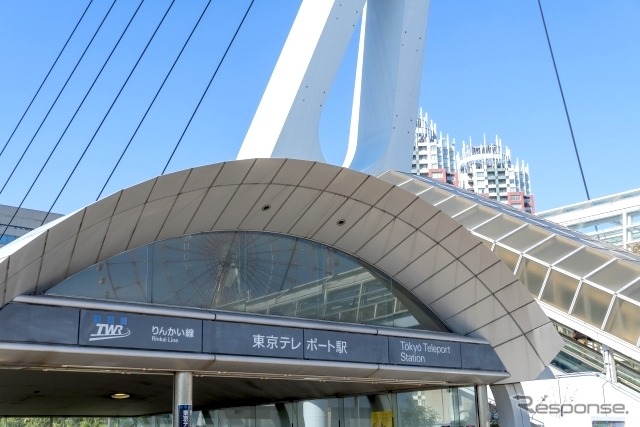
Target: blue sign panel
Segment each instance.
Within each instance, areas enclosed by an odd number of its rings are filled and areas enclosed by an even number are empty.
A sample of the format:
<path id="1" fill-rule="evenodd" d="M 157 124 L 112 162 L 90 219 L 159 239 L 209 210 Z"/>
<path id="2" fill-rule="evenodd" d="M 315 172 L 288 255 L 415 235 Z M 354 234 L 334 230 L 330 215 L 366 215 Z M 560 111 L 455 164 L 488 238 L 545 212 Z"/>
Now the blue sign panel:
<path id="1" fill-rule="evenodd" d="M 402 365 L 423 366 L 454 368 L 461 369 L 461 358 L 460 343 L 456 342 L 424 339 L 389 337 L 389 362 L 392 364 Z"/>
<path id="2" fill-rule="evenodd" d="M 190 427 L 191 425 L 192 405 L 182 404 L 178 404 L 178 425 L 181 427 Z"/>
<path id="3" fill-rule="evenodd" d="M 501 371 L 505 371 L 505 368 L 501 361 L 492 347 L 487 344 L 463 343 L 461 344 L 462 362 L 462 368 L 465 369 L 486 370 Z"/>
<path id="4" fill-rule="evenodd" d="M 202 320 L 121 313 L 81 310 L 79 345 L 93 346 L 182 351 L 189 352 L 200 352 L 202 348 Z"/>
<path id="5" fill-rule="evenodd" d="M 290 359 L 382 364 L 504 372 L 505 368 L 495 351 L 489 344 L 440 339 L 408 337 L 393 336 L 331 330 L 212 320 L 204 320 L 174 317 L 56 307 L 11 303 L 0 310 L 0 323 L 6 326 L 0 330 L 0 341 L 44 343 L 77 344 L 84 346 L 222 354 L 228 355 L 273 357 Z"/>
<path id="6" fill-rule="evenodd" d="M 0 309 L 0 341 L 33 342 L 77 345 L 78 327 L 79 322 L 78 317 L 79 310 L 74 308 L 60 307 L 53 307 L 15 303 L 11 303 Z"/>
<path id="7" fill-rule="evenodd" d="M 387 338 L 382 336 L 309 329 L 304 329 L 304 336 L 305 345 L 304 354 L 305 359 L 342 361 L 372 363 L 389 363 L 388 352 L 388 342 Z"/>
<path id="8" fill-rule="evenodd" d="M 353 362 L 376 363 L 388 363 L 388 349 L 387 338 L 382 336 L 332 331 L 228 322 L 219 322 L 205 322 L 205 334 L 212 334 L 204 338 L 204 345 L 205 351 L 221 354 L 260 356 Z"/>
<path id="9" fill-rule="evenodd" d="M 212 330 L 213 336 L 211 340 L 207 339 L 205 342 L 211 342 L 209 352 L 214 353 L 241 355 L 295 358 L 303 359 L 303 329 L 275 326 L 249 324 L 230 322 L 213 322 Z"/>

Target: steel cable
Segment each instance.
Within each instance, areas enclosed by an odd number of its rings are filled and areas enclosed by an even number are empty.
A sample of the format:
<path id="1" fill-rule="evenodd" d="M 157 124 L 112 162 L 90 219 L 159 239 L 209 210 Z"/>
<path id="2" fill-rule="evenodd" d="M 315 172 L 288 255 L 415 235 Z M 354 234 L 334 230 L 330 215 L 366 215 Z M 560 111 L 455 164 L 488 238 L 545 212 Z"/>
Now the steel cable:
<path id="1" fill-rule="evenodd" d="M 121 41 L 144 2 L 144 0 L 142 0 L 139 4 L 124 30 L 122 32 L 118 40 L 112 49 L 109 55 L 103 64 L 100 70 L 87 91 L 70 120 L 39 171 L 20 203 L 18 207 L 0 235 L 0 239 L 4 236 L 7 230 L 12 223 L 21 208 L 53 155 L 67 131 L 73 122 L 76 116 L 86 100 L 91 91 L 100 77 L 107 64 Z M 103 20 L 100 26 L 102 26 Z"/>
<path id="2" fill-rule="evenodd" d="M 105 189 L 130 146 L 146 117 L 164 86 L 194 33 L 208 8 L 212 0 L 209 0 L 206 5 L 201 14 L 184 43 L 180 51 L 174 61 L 171 67 L 165 76 L 163 81 L 155 94 L 133 133 L 119 157 L 115 165 L 112 169 L 97 197 L 95 201 L 99 200 Z"/>
<path id="3" fill-rule="evenodd" d="M 203 93 L 183 131 L 170 156 L 161 174 L 164 175 L 167 169 L 184 136 L 192 121 L 200 106 L 219 70 L 221 65 L 230 49 L 246 18 L 255 0 L 251 0 L 251 1 L 246 11 L 227 47 L 216 68 Z"/>
<path id="4" fill-rule="evenodd" d="M 0 190 L 0 195 L 2 193 L 23 159 L 45 122 L 51 112 L 59 99 L 62 93 L 71 79 L 80 63 L 84 57 L 113 8 L 115 4 L 115 0 L 113 1 L 109 9 L 103 18 L 100 24 L 94 33 L 90 41 L 75 65 L 69 76 L 62 87 L 34 134 L 22 153 L 18 161 L 10 174 L 7 178 Z"/>
<path id="5" fill-rule="evenodd" d="M 549 50 L 553 65 L 555 74 L 562 100 L 566 117 L 570 132 L 571 137 L 581 176 L 581 177 L 588 201 L 590 200 L 590 196 L 587 185 L 575 137 L 566 101 L 554 55 L 542 7 L 541 0 L 538 0 L 538 4 L 543 25 Z"/>
<path id="6" fill-rule="evenodd" d="M 23 113 L 18 122 L 5 143 L 3 147 L 0 151 L 0 157 L 1 157 L 23 120 L 30 109 L 33 103 L 59 60 L 83 19 L 91 5 L 94 0 L 90 0 L 89 3 L 82 14 L 72 31 L 65 43 L 61 49 L 46 75 Z"/>
<path id="7" fill-rule="evenodd" d="M 104 115 L 100 123 L 87 144 L 86 145 L 81 155 L 74 166 L 47 212 L 41 224 L 41 225 L 45 223 L 49 215 L 71 179 L 100 130 L 123 91 L 139 64 L 167 16 L 175 3 L 175 0 L 172 0 L 164 14 L 137 60 L 112 102 L 110 106 Z"/>

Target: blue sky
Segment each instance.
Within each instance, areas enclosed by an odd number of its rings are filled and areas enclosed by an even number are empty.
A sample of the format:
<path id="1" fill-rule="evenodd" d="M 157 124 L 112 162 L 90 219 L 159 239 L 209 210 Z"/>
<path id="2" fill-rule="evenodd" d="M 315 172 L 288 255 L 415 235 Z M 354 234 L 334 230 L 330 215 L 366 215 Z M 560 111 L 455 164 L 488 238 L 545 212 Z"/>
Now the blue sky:
<path id="1" fill-rule="evenodd" d="M 536 0 L 431 0 L 420 104 L 441 130 L 462 145 L 462 141 L 480 143 L 485 135 L 490 141 L 498 134 L 513 156 L 529 163 L 538 211 L 586 199 Z M 169 4 L 170 0 L 146 0 L 67 131 L 66 126 L 139 3 L 119 0 L 40 130 L 36 131 L 112 1 L 94 0 L 79 28 L 0 159 L 0 187 L 8 183 L 0 195 L 0 204 L 19 205 L 56 142 L 58 147 L 22 206 L 48 210 L 88 142 L 96 136 L 53 210 L 64 214 L 94 201 L 204 7 L 204 0 L 177 0 L 155 38 L 98 132 L 98 126 Z M 640 110 L 640 4 L 634 0 L 541 0 L 591 198 L 595 198 L 640 187 L 636 171 L 639 141 L 635 127 Z M 171 171 L 234 159 L 299 6 L 299 0 L 257 0 L 167 169 Z M 214 0 L 107 186 L 104 195 L 161 174 L 250 0 Z M 0 9 L 0 145 L 2 149 L 89 1 L 1 0 Z M 322 121 L 321 138 L 327 161 L 340 165 L 346 148 L 355 55 L 353 42 L 328 100 Z M 9 175 L 29 142 L 31 146 L 10 180 Z"/>

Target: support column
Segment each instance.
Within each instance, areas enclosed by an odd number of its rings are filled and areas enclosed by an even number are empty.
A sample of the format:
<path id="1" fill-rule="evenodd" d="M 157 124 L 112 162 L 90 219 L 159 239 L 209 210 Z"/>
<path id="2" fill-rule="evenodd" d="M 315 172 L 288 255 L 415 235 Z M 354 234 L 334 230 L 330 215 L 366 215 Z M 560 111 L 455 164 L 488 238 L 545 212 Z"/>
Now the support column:
<path id="1" fill-rule="evenodd" d="M 617 378 L 616 363 L 614 358 L 612 352 L 608 346 L 602 344 L 602 350 L 605 373 L 607 380 L 613 383 L 617 383 Z"/>
<path id="2" fill-rule="evenodd" d="M 193 372 L 175 372 L 174 375 L 173 411 L 173 427 L 191 427 L 192 402 Z"/>
<path id="3" fill-rule="evenodd" d="M 495 400 L 497 409 L 499 416 L 499 421 L 500 425 L 519 427 L 531 427 L 530 418 L 527 408 L 528 403 L 521 384 L 519 383 L 511 383 L 507 384 L 491 385 L 491 389 Z"/>
<path id="4" fill-rule="evenodd" d="M 318 399 L 320 400 L 304 401 L 303 404 L 303 415 L 304 423 L 305 427 L 323 427 L 328 425 L 327 421 L 328 405 L 328 401 L 325 399 Z"/>
<path id="5" fill-rule="evenodd" d="M 477 411 L 478 421 L 479 427 L 489 427 L 490 423 L 490 414 L 489 407 L 487 385 L 476 385 L 476 397 Z"/>

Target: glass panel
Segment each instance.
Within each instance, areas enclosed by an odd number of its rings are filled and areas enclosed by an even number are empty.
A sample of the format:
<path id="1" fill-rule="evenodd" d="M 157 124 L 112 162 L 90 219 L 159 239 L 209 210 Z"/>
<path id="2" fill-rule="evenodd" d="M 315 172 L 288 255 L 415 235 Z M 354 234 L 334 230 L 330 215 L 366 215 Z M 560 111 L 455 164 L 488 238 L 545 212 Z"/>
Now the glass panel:
<path id="1" fill-rule="evenodd" d="M 309 400 L 296 403 L 298 418 L 295 425 L 301 426 L 324 427 L 338 427 L 342 424 L 341 420 L 344 416 L 341 409 L 340 399 L 318 399 L 316 400 Z M 292 422 L 288 424 L 282 424 L 273 427 L 290 426 L 294 425 Z M 372 427 L 370 425 L 366 427 Z"/>
<path id="2" fill-rule="evenodd" d="M 523 259 L 519 267 L 516 275 L 519 279 L 527 288 L 534 298 L 538 298 L 541 289 L 549 267 L 547 267 L 525 257 Z"/>
<path id="3" fill-rule="evenodd" d="M 639 241 L 640 241 L 640 225 L 633 225 L 635 226 L 631 226 L 627 227 L 627 243 L 635 243 Z"/>
<path id="4" fill-rule="evenodd" d="M 483 223 L 496 216 L 497 214 L 496 212 L 482 206 L 476 206 L 467 211 L 462 213 L 454 218 L 455 220 L 466 228 L 471 230 Z"/>
<path id="5" fill-rule="evenodd" d="M 334 398 L 332 399 L 327 399 L 327 415 L 328 413 L 327 427 L 339 427 L 343 425 L 344 411 L 342 399 Z"/>
<path id="6" fill-rule="evenodd" d="M 477 411 L 475 387 L 469 386 L 471 387 L 459 387 L 453 391 L 457 390 L 458 400 L 459 426 L 474 426 L 478 425 L 477 418 Z"/>
<path id="7" fill-rule="evenodd" d="M 607 243 L 613 245 L 623 245 L 623 231 L 622 227 L 617 229 L 611 229 L 606 231 L 594 233 L 590 233 L 589 236 L 598 240 L 599 241 Z"/>
<path id="8" fill-rule="evenodd" d="M 566 373 L 603 372 L 604 368 L 603 356 L 600 352 L 588 346 L 594 341 L 590 341 L 586 335 L 582 342 L 577 341 L 572 338 L 573 332 L 564 338 L 565 345 L 562 350 L 552 361 L 551 365 Z"/>
<path id="9" fill-rule="evenodd" d="M 640 268 L 618 260 L 617 260 L 602 269 L 592 275 L 588 276 L 588 280 L 613 291 L 617 291 L 623 287 L 636 280 L 640 277 Z"/>
<path id="10" fill-rule="evenodd" d="M 371 427 L 371 406 L 368 399 L 364 396 L 356 396 L 344 398 L 344 421 L 345 427 Z"/>
<path id="11" fill-rule="evenodd" d="M 360 397 L 359 402 L 360 407 L 365 410 L 360 412 L 361 417 L 366 414 L 367 408 L 370 412 L 367 421 L 369 421 L 368 426 L 371 427 L 392 427 L 394 423 L 393 419 L 397 417 L 397 411 L 395 398 L 395 394 L 374 394 Z M 365 398 L 367 402 L 364 403 Z"/>
<path id="12" fill-rule="evenodd" d="M 430 189 L 420 194 L 419 197 L 433 205 L 434 205 L 452 196 L 452 194 L 446 191 L 433 187 Z"/>
<path id="13" fill-rule="evenodd" d="M 112 419 L 106 417 L 100 418 L 58 417 L 52 417 L 50 424 L 46 418 L 23 418 L 15 419 L 15 422 L 7 422 L 3 423 L 0 417 L 0 426 L 15 427 L 23 426 L 26 427 L 43 427 L 47 426 L 56 427 L 76 427 L 95 426 L 97 427 L 111 425 L 114 427 L 124 426 L 122 427 L 131 426 L 142 425 L 143 419 L 141 418 L 131 418 L 127 417 L 120 418 L 116 418 L 116 423 L 110 425 L 109 423 Z"/>
<path id="14" fill-rule="evenodd" d="M 509 267 L 512 272 L 515 271 L 516 266 L 520 256 L 520 254 L 496 244 L 494 251 L 499 258 Z"/>
<path id="15" fill-rule="evenodd" d="M 567 239 L 554 236 L 554 237 L 546 241 L 532 249 L 526 252 L 529 255 L 549 264 L 552 264 L 563 258 L 580 247 L 581 246 Z"/>
<path id="16" fill-rule="evenodd" d="M 588 235 L 598 240 L 612 244 L 622 244 L 622 215 L 617 215 L 612 217 L 604 218 L 593 221 L 584 222 L 575 224 L 568 226 L 572 229 Z"/>
<path id="17" fill-rule="evenodd" d="M 419 390 L 418 392 L 400 393 L 397 394 L 397 400 L 398 412 L 397 416 L 398 422 L 398 427 L 414 427 L 433 426 L 442 419 L 436 408 L 427 405 L 425 392 Z"/>
<path id="18" fill-rule="evenodd" d="M 70 282 L 70 286 L 79 287 L 88 287 L 92 285 L 96 298 L 105 299 L 123 299 L 133 302 L 145 302 L 147 290 L 146 274 L 147 270 L 147 253 L 143 250 L 127 252 L 112 263 L 108 264 L 109 269 L 104 261 L 89 268 L 95 271 L 93 274 L 86 273 L 75 279 L 71 278 Z M 135 283 L 131 287 L 131 281 Z"/>
<path id="19" fill-rule="evenodd" d="M 592 420 L 592 422 L 591 427 L 625 427 L 625 424 L 626 425 L 624 420 Z"/>
<path id="20" fill-rule="evenodd" d="M 353 322 L 370 324 L 374 323 L 382 325 L 386 325 L 386 320 L 394 313 L 400 313 L 405 308 L 396 307 L 396 301 L 389 299 L 387 295 L 388 291 L 386 286 L 379 282 L 369 282 L 363 284 L 361 288 L 361 292 L 359 296 L 359 307 L 357 315 L 359 317 Z"/>
<path id="21" fill-rule="evenodd" d="M 615 363 L 617 380 L 622 383 L 635 390 L 636 392 L 640 392 L 640 371 L 629 366 L 629 365 L 619 362 L 616 358 L 616 365 Z"/>
<path id="22" fill-rule="evenodd" d="M 578 285 L 578 280 L 557 271 L 552 270 L 546 283 L 541 298 L 542 300 L 558 308 L 568 312 L 575 295 Z"/>
<path id="23" fill-rule="evenodd" d="M 432 186 L 425 182 L 414 179 L 411 180 L 401 185 L 400 187 L 409 192 L 416 195 L 432 187 Z"/>
<path id="24" fill-rule="evenodd" d="M 620 293 L 623 295 L 635 301 L 640 301 L 640 282 L 637 282 L 622 292 Z"/>
<path id="25" fill-rule="evenodd" d="M 255 427 L 255 419 L 256 407 L 238 407 L 236 408 L 229 408 L 217 410 L 215 411 L 216 419 L 215 427 Z"/>
<path id="26" fill-rule="evenodd" d="M 628 301 L 616 298 L 611 312 L 608 318 L 605 330 L 626 341 L 633 345 L 637 345 L 640 332 L 640 307 Z"/>
<path id="27" fill-rule="evenodd" d="M 634 212 L 627 212 L 627 224 L 630 225 L 635 225 L 640 224 L 640 211 L 636 211 Z"/>
<path id="28" fill-rule="evenodd" d="M 397 393 L 398 417 L 398 421 L 399 427 L 415 427 L 449 425 L 458 425 L 456 418 L 459 418 L 454 403 L 455 394 L 448 389 L 439 389 L 435 390 L 424 390 L 415 392 L 401 393 Z"/>
<path id="29" fill-rule="evenodd" d="M 291 407 L 291 404 L 277 403 L 277 404 L 257 406 L 255 409 L 255 420 L 254 427 L 272 427 L 291 426 L 293 421 L 291 417 L 292 413 L 287 407 Z"/>
<path id="30" fill-rule="evenodd" d="M 437 207 L 449 216 L 453 216 L 476 204 L 459 196 L 455 196 L 437 205 Z"/>
<path id="31" fill-rule="evenodd" d="M 257 406 L 249 406 L 214 409 L 193 410 L 191 424 L 200 427 L 382 427 L 404 427 L 477 426 L 475 388 L 470 386 L 397 393 L 373 394 L 336 398 L 274 403 Z M 172 414 L 163 414 L 134 417 L 84 417 L 80 418 L 50 417 L 23 418 L 17 417 L 0 417 L 0 426 L 22 427 L 39 426 L 99 426 L 130 427 L 145 426 L 168 427 L 172 426 Z"/>
<path id="32" fill-rule="evenodd" d="M 345 253 L 319 243 L 278 234 L 251 232 L 214 232 L 183 236 L 154 243 L 122 253 L 82 271 L 50 289 L 47 294 L 212 309 L 216 309 L 312 319 L 447 331 L 446 326 L 423 304 L 418 302 L 405 288 L 368 265 Z"/>
<path id="33" fill-rule="evenodd" d="M 551 234 L 548 232 L 534 226 L 528 225 L 527 226 L 519 230 L 500 240 L 499 242 L 520 252 L 522 252 L 547 238 Z"/>
<path id="34" fill-rule="evenodd" d="M 501 215 L 482 225 L 473 230 L 475 232 L 489 239 L 496 240 L 522 226 L 522 223 L 511 218 L 505 215 Z"/>
<path id="35" fill-rule="evenodd" d="M 575 302 L 572 314 L 580 319 L 589 323 L 594 326 L 601 328 L 613 295 L 584 283 L 581 286 L 581 287 Z"/>
<path id="36" fill-rule="evenodd" d="M 600 232 L 609 230 L 613 228 L 621 227 L 622 223 L 622 215 L 616 215 L 616 216 L 589 221 L 584 222 L 576 223 L 570 226 L 571 229 L 578 231 L 585 234 L 592 234 Z"/>
<path id="37" fill-rule="evenodd" d="M 590 248 L 583 248 L 555 265 L 555 266 L 578 276 L 584 276 L 600 267 L 612 259 Z"/>

